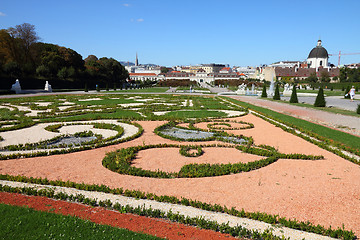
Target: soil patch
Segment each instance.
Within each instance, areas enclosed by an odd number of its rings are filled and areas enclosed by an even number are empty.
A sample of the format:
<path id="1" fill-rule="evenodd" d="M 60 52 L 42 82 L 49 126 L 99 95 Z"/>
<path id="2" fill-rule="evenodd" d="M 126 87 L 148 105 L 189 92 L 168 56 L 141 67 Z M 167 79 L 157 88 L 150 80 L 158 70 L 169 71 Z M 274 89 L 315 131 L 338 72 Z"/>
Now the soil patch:
<path id="1" fill-rule="evenodd" d="M 45 197 L 33 196 L 27 196 L 19 194 L 0 192 L 0 202 L 10 205 L 25 206 L 36 210 L 52 212 L 64 215 L 71 215 L 100 224 L 114 226 L 112 227 L 124 228 L 132 231 L 145 233 L 163 238 L 178 240 L 179 239 L 239 239 L 230 236 L 230 235 L 203 229 L 199 229 L 195 227 L 170 222 L 165 220 L 149 218 L 147 217 L 130 214 L 125 214 L 99 207 L 93 207 L 80 204 L 57 200 L 50 199 Z"/>
<path id="2" fill-rule="evenodd" d="M 180 171 L 181 167 L 185 165 L 194 163 L 201 164 L 205 163 L 214 164 L 219 164 L 236 163 L 240 162 L 245 163 L 262 159 L 263 157 L 255 155 L 244 153 L 234 148 L 210 147 L 202 148 L 204 152 L 201 156 L 197 157 L 190 157 L 182 156 L 179 152 L 179 148 L 164 148 L 158 149 L 156 148 L 139 151 L 135 160 L 134 158 L 133 165 L 135 167 L 154 171 L 159 170 L 167 172 L 176 172 Z M 230 158 L 224 158 L 225 154 L 231 156 Z M 197 149 L 192 151 L 197 152 Z M 161 154 L 158 152 L 161 151 Z"/>

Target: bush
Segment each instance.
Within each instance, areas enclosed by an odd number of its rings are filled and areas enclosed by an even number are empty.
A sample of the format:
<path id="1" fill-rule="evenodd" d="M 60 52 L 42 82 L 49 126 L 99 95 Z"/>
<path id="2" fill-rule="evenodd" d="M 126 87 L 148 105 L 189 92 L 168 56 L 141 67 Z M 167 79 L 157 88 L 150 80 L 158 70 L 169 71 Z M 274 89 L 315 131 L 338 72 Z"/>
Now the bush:
<path id="1" fill-rule="evenodd" d="M 279 86 L 277 83 L 276 86 L 273 98 L 275 100 L 280 100 L 280 93 Z"/>
<path id="2" fill-rule="evenodd" d="M 357 114 L 360 114 L 360 104 L 358 104 L 357 109 L 356 113 L 357 111 Z"/>
<path id="3" fill-rule="evenodd" d="M 298 103 L 298 101 L 296 89 L 296 85 L 293 86 L 292 94 L 290 99 L 290 103 Z"/>
<path id="4" fill-rule="evenodd" d="M 315 101 L 314 106 L 317 107 L 325 107 L 326 105 L 326 103 L 324 95 L 323 89 L 324 88 L 320 87 L 318 93 L 318 94 Z"/>
<path id="5" fill-rule="evenodd" d="M 266 85 L 264 84 L 261 96 L 263 98 L 267 98 Z"/>
<path id="6" fill-rule="evenodd" d="M 350 86 L 348 85 L 344 93 L 345 96 L 343 97 L 346 99 L 350 99 L 350 94 L 348 94 L 350 90 Z"/>

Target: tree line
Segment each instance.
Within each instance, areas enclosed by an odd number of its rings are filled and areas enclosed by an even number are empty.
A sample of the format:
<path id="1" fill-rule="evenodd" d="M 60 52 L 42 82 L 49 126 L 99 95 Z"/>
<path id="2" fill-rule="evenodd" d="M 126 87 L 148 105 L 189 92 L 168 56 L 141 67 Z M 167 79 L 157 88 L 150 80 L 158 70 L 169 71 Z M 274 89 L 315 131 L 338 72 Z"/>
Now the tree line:
<path id="1" fill-rule="evenodd" d="M 72 83 L 63 85 L 81 87 L 85 84 L 91 86 L 97 84 L 101 86 L 112 84 L 124 84 L 129 75 L 125 68 L 115 59 L 106 57 L 98 58 L 92 54 L 84 59 L 75 50 L 53 44 L 40 42 L 40 39 L 35 30 L 35 26 L 27 23 L 0 30 L 0 76 L 1 82 L 8 81 L 13 81 L 18 78 L 22 81 L 30 81 L 39 80 L 43 82 L 47 80 L 58 83 L 65 82 Z"/>

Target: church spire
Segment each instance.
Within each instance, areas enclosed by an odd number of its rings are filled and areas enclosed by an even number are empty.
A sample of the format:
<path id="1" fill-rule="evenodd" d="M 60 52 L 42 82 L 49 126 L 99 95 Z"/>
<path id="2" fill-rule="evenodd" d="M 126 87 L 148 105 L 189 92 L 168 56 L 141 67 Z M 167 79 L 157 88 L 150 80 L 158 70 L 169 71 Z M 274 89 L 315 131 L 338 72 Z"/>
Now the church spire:
<path id="1" fill-rule="evenodd" d="M 136 57 L 135 66 L 138 66 L 138 54 L 136 52 Z"/>

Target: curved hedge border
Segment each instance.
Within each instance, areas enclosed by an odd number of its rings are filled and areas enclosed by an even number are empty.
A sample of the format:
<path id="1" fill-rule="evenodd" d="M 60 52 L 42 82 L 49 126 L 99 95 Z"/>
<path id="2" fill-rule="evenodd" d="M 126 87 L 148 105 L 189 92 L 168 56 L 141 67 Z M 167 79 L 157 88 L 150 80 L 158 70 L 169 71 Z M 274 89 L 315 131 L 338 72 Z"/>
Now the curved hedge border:
<path id="1" fill-rule="evenodd" d="M 360 157 L 360 149 L 356 149 L 349 147 L 342 143 L 334 141 L 330 139 L 330 140 L 315 133 L 310 131 L 305 130 L 297 126 L 284 121 L 280 120 L 268 115 L 258 111 L 252 110 L 257 116 L 270 123 L 286 131 L 302 138 L 309 142 L 310 142 L 326 150 L 335 154 L 356 164 L 360 166 L 360 161 L 343 153 L 342 150 L 349 152 Z M 233 99 L 226 99 L 234 104 L 240 104 L 234 102 Z M 296 132 L 297 129 L 300 133 Z M 286 127 L 282 125 L 288 126 Z M 331 146 L 337 147 L 335 148 Z"/>
<path id="2" fill-rule="evenodd" d="M 179 172 L 166 172 L 158 170 L 156 171 L 146 170 L 132 166 L 132 161 L 135 159 L 136 155 L 139 151 L 153 148 L 163 148 L 176 147 L 181 149 L 182 145 L 168 144 L 158 144 L 156 145 L 145 145 L 119 149 L 113 152 L 108 152 L 102 162 L 103 166 L 117 173 L 143 177 L 162 178 L 193 178 L 218 176 L 247 172 L 264 167 L 272 163 L 276 162 L 279 158 L 312 160 L 323 159 L 323 156 L 318 156 L 299 154 L 283 154 L 276 151 L 239 145 L 235 146 L 217 145 L 200 145 L 200 147 L 226 147 L 235 148 L 239 150 L 251 154 L 268 157 L 263 159 L 246 163 L 211 164 L 192 164 L 184 165 Z M 192 146 L 195 148 L 198 146 Z"/>
<path id="3" fill-rule="evenodd" d="M 177 126 L 179 123 L 177 122 L 171 121 L 169 122 L 164 124 L 154 129 L 154 133 L 161 137 L 172 140 L 177 141 L 184 142 L 196 142 L 213 141 L 217 140 L 231 143 L 231 141 L 226 138 L 232 137 L 240 139 L 244 139 L 247 141 L 247 145 L 252 145 L 253 141 L 252 137 L 248 137 L 243 135 L 237 135 L 224 132 L 225 131 L 206 130 L 194 127 L 192 121 L 191 123 L 190 121 L 189 128 Z M 162 131 L 167 128 L 172 128 L 170 127 L 175 127 L 180 129 L 189 130 L 194 130 L 204 132 L 212 132 L 215 134 L 212 136 L 207 138 L 199 139 L 184 139 L 164 134 Z"/>
<path id="4" fill-rule="evenodd" d="M 80 190 L 93 191 L 108 193 L 141 199 L 145 199 L 154 200 L 160 202 L 164 202 L 189 206 L 209 211 L 226 213 L 230 215 L 257 220 L 276 225 L 287 227 L 304 231 L 346 240 L 353 240 L 357 238 L 354 233 L 343 228 L 332 229 L 332 228 L 326 228 L 320 225 L 314 225 L 308 221 L 306 222 L 302 222 L 292 219 L 281 218 L 280 216 L 259 212 L 247 212 L 243 209 L 240 211 L 234 208 L 235 207 L 230 208 L 216 204 L 210 204 L 201 202 L 196 200 L 192 200 L 185 198 L 178 199 L 177 197 L 164 195 L 158 196 L 152 193 L 147 193 L 136 190 L 125 190 L 122 188 L 110 188 L 104 185 L 92 185 L 81 183 L 77 183 L 68 181 L 66 182 L 58 180 L 54 181 L 49 181 L 48 179 L 19 176 L 4 175 L 0 174 L 0 180 L 4 180 L 31 183 L 45 185 L 59 186 L 64 187 L 75 188 Z M 35 191 L 30 188 L 21 193 L 31 194 L 36 192 Z M 6 189 L 11 187 L 3 187 L 0 191 L 11 191 Z"/>
<path id="5" fill-rule="evenodd" d="M 122 122 L 136 126 L 139 130 L 136 134 L 133 135 L 123 139 L 120 139 L 112 141 L 95 143 L 93 145 L 81 146 L 76 148 L 72 147 L 65 149 L 48 151 L 43 151 L 31 153 L 23 154 L 25 153 L 19 153 L 8 155 L 1 155 L 0 153 L 0 160 L 5 160 L 18 158 L 31 157 L 45 156 L 59 154 L 63 154 L 81 151 L 93 149 L 97 148 L 116 144 L 132 140 L 139 137 L 143 134 L 143 129 L 141 125 L 135 122 L 134 123 L 122 121 Z"/>
<path id="6" fill-rule="evenodd" d="M 187 146 L 180 146 L 180 148 L 179 153 L 184 156 L 187 157 L 198 157 L 202 155 L 204 153 L 201 146 L 195 146 L 189 145 Z M 198 150 L 195 152 L 191 153 L 189 152 L 193 149 L 194 150 Z"/>
<path id="7" fill-rule="evenodd" d="M 201 217 L 193 217 L 185 216 L 179 213 L 173 213 L 172 211 L 166 212 L 158 209 L 146 208 L 145 206 L 137 207 L 133 207 L 129 205 L 122 205 L 118 203 L 113 204 L 109 199 L 102 201 L 97 201 L 97 199 L 87 198 L 83 194 L 71 195 L 61 192 L 55 194 L 54 190 L 50 189 L 43 189 L 39 190 L 28 187 L 18 187 L 4 186 L 0 184 L 0 191 L 14 193 L 36 196 L 44 196 L 48 198 L 56 199 L 64 201 L 69 201 L 76 202 L 96 207 L 98 206 L 117 211 L 121 213 L 127 213 L 154 218 L 167 219 L 171 221 L 198 227 L 203 229 L 207 229 L 226 234 L 230 234 L 234 237 L 243 237 L 262 240 L 264 239 L 275 240 L 280 240 L 285 238 L 273 235 L 271 231 L 267 229 L 263 232 L 259 232 L 258 230 L 249 230 L 244 227 L 238 225 L 232 228 L 229 223 L 225 223 L 220 224 L 215 221 L 207 220 Z"/>
<path id="8" fill-rule="evenodd" d="M 218 130 L 242 130 L 254 128 L 254 125 L 251 123 L 246 122 L 242 121 L 232 121 L 218 120 L 214 120 L 213 123 L 206 124 L 209 129 Z M 248 126 L 238 127 L 232 127 L 231 123 L 235 123 L 247 125 Z M 220 127 L 222 126 L 220 125 L 225 126 L 227 127 Z M 221 126 L 219 127 L 216 126 Z"/>

